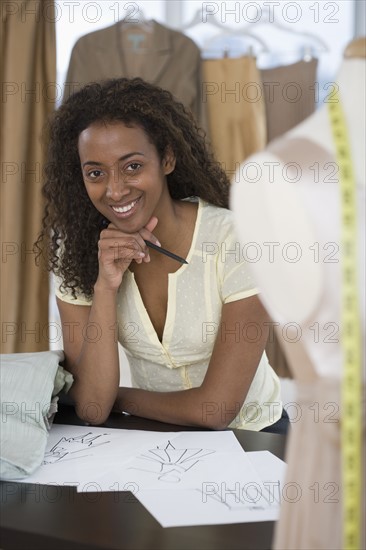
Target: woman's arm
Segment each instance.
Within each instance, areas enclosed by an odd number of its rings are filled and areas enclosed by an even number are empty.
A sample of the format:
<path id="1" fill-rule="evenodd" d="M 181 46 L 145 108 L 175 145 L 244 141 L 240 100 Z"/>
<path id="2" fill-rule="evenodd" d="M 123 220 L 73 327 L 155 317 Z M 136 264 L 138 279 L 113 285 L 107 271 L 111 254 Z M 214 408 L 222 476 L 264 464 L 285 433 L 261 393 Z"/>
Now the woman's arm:
<path id="1" fill-rule="evenodd" d="M 222 317 L 208 369 L 202 385 L 197 388 L 174 392 L 153 392 L 132 388 L 120 388 L 115 405 L 115 410 L 124 411 L 139 416 L 179 425 L 199 426 L 214 429 L 224 429 L 232 422 L 241 409 L 255 374 L 268 338 L 268 324 L 269 318 L 257 295 L 226 304 L 222 307 Z M 252 341 L 248 341 L 242 328 L 249 323 L 253 323 L 261 337 L 251 336 Z"/>
<path id="2" fill-rule="evenodd" d="M 116 298 L 114 292 L 99 292 L 96 287 L 92 306 L 73 305 L 57 299 L 62 326 L 64 351 L 66 359 L 65 367 L 73 374 L 74 382 L 69 393 L 75 404 L 76 412 L 81 419 L 92 424 L 99 424 L 104 422 L 108 416 L 116 398 L 119 384 L 119 364 L 118 347 L 116 331 Z"/>
<path id="3" fill-rule="evenodd" d="M 139 233 L 125 234 L 111 224 L 101 232 L 98 244 L 98 258 L 99 266 L 98 277 L 94 287 L 92 306 L 74 305 L 58 299 L 57 302 L 61 318 L 66 367 L 74 375 L 74 382 L 70 390 L 70 396 L 75 402 L 76 412 L 80 418 L 92 424 L 101 424 L 106 420 L 116 399 L 119 385 L 119 365 L 116 304 L 117 294 L 124 273 L 132 261 L 141 262 L 150 260 L 144 237 L 156 243 L 156 239 L 151 232 L 157 224 L 157 218 L 153 217 Z"/>

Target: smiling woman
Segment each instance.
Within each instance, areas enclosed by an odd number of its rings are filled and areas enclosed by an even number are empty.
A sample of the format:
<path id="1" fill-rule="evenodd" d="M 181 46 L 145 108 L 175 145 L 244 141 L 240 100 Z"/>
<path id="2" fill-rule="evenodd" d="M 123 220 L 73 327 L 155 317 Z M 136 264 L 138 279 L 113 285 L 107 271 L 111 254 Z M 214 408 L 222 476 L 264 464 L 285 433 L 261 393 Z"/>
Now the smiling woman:
<path id="1" fill-rule="evenodd" d="M 66 364 L 76 380 L 70 391 L 80 418 L 95 424 L 104 422 L 112 408 L 165 422 L 219 429 L 228 427 L 278 430 L 282 409 L 278 379 L 269 364 L 264 349 L 268 334 L 268 317 L 259 300 L 245 260 L 232 252 L 238 243 L 228 201 L 229 180 L 207 147 L 203 132 L 198 129 L 191 115 L 169 92 L 138 79 L 120 79 L 90 85 L 73 95 L 56 113 L 50 127 L 49 161 L 44 189 L 46 207 L 42 233 L 36 245 L 42 250 L 46 235 L 51 234 L 51 246 L 47 247 L 49 267 L 58 277 L 56 296 L 62 323 Z M 118 341 L 124 348 L 130 365 L 133 388 L 119 387 Z M 184 265 L 146 246 L 146 240 L 167 248 L 187 260 Z"/>
<path id="2" fill-rule="evenodd" d="M 87 192 L 94 206 L 98 210 L 118 228 L 128 233 L 136 232 L 148 222 L 154 212 L 158 207 L 157 216 L 161 211 L 165 216 L 171 203 L 169 192 L 164 177 L 174 170 L 175 160 L 172 154 L 166 154 L 162 163 L 155 148 L 143 130 L 139 127 L 129 127 L 122 123 L 116 122 L 108 124 L 97 122 L 91 125 L 79 135 L 78 146 L 83 173 L 83 177 Z"/>

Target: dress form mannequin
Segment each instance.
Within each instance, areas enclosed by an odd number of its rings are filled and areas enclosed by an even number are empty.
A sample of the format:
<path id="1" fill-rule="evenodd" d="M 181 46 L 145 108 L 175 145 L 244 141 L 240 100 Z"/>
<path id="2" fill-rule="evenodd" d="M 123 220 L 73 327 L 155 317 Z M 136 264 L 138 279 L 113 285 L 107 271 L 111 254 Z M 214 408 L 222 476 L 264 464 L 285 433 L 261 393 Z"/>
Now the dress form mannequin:
<path id="1" fill-rule="evenodd" d="M 341 209 L 337 164 L 328 110 L 325 104 L 301 124 L 270 144 L 266 150 L 247 159 L 236 175 L 231 194 L 231 207 L 235 215 L 243 252 L 256 251 L 248 260 L 261 292 L 261 298 L 276 326 L 280 342 L 288 359 L 297 387 L 296 417 L 293 422 L 287 450 L 288 469 L 280 520 L 275 535 L 275 549 L 339 549 L 343 547 L 343 515 L 340 451 L 340 388 L 342 372 L 342 349 L 340 343 L 341 297 L 342 274 L 340 261 Z M 338 90 L 347 125 L 356 184 L 359 303 L 365 304 L 365 166 L 365 39 L 357 41 L 357 47 L 348 46 L 334 88 Z M 364 309 L 361 305 L 362 337 L 365 329 Z M 365 547 L 365 532 L 361 548 Z M 360 518 L 365 517 L 365 506 Z"/>

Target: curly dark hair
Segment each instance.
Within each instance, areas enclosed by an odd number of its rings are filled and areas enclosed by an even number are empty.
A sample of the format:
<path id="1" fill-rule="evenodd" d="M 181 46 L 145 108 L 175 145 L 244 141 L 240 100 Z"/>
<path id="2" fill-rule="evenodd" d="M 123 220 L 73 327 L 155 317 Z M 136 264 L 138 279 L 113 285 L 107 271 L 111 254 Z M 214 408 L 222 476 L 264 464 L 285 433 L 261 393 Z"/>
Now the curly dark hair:
<path id="1" fill-rule="evenodd" d="M 173 199 L 182 199 L 192 196 L 197 196 L 214 205 L 228 208 L 229 180 L 219 163 L 215 160 L 205 139 L 205 133 L 198 127 L 190 112 L 167 91 L 137 78 L 131 79 L 121 78 L 88 85 L 72 95 L 54 114 L 47 127 L 48 151 L 48 160 L 45 167 L 45 181 L 42 191 L 46 201 L 41 233 L 34 245 L 38 255 L 45 254 L 47 269 L 62 277 L 64 289 L 70 289 L 74 297 L 78 291 L 91 298 L 98 273 L 97 243 L 104 218 L 89 199 L 83 180 L 77 144 L 80 133 L 95 121 L 113 122 L 121 121 L 128 125 L 135 125 L 142 128 L 156 148 L 161 161 L 169 146 L 176 158 L 175 170 L 167 176 L 168 189 Z"/>

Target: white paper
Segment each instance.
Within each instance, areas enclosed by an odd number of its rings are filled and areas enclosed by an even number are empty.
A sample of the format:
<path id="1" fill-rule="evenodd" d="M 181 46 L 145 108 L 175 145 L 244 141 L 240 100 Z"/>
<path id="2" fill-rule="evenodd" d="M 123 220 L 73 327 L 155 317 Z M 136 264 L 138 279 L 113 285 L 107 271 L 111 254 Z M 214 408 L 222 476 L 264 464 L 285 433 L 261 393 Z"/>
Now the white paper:
<path id="1" fill-rule="evenodd" d="M 126 430 L 85 426 L 79 426 L 54 424 L 50 430 L 43 462 L 33 475 L 18 480 L 24 483 L 36 483 L 48 485 L 68 485 L 77 486 L 80 491 L 101 490 L 96 483 L 96 479 L 105 471 L 116 464 L 120 465 L 128 461 L 138 453 L 139 449 L 144 448 L 150 443 L 154 444 L 166 438 L 166 434 L 159 432 L 154 432 L 135 430 Z M 106 490 L 115 490 L 115 486 Z"/>
<path id="2" fill-rule="evenodd" d="M 197 483 L 196 489 L 186 488 L 172 491 L 167 488 L 156 490 L 148 488 L 135 492 L 135 495 L 147 509 L 163 527 L 224 524 L 265 521 L 275 521 L 279 518 L 282 490 L 286 468 L 286 464 L 268 451 L 245 453 L 244 450 L 242 454 L 238 453 L 222 458 L 221 467 L 217 468 L 215 476 L 202 478 L 200 487 Z"/>
<path id="3" fill-rule="evenodd" d="M 163 527 L 264 521 L 278 520 L 285 463 L 267 451 L 245 453 L 232 431 L 208 432 L 156 432 L 54 424 L 50 432 L 43 463 L 35 474 L 19 481 L 27 483 L 38 483 L 48 485 L 67 485 L 76 486 L 78 492 L 131 491 Z"/>
<path id="4" fill-rule="evenodd" d="M 121 464 L 109 462 L 110 468 L 99 475 L 96 479 L 102 490 L 107 490 L 111 486 L 123 487 L 127 484 L 131 484 L 135 489 L 134 493 L 143 489 L 160 489 L 175 490 L 200 486 L 202 479 L 209 480 L 217 478 L 220 471 L 224 470 L 224 465 L 228 456 L 236 456 L 245 457 L 242 447 L 232 432 L 227 431 L 223 432 L 180 432 L 165 434 L 165 440 L 157 441 L 155 445 L 147 446 L 127 462 Z M 252 467 L 247 459 L 247 469 Z"/>
<path id="5" fill-rule="evenodd" d="M 246 453 L 251 463 L 258 473 L 261 479 L 265 484 L 271 482 L 280 482 L 282 488 L 283 486 L 287 464 L 269 451 L 252 451 Z"/>
<path id="6" fill-rule="evenodd" d="M 167 490 L 156 491 L 147 489 L 134 494 L 156 520 L 164 527 L 229 524 L 236 523 L 267 521 L 277 521 L 279 514 L 279 506 L 267 506 L 263 508 L 251 504 L 245 500 L 241 501 L 219 492 L 216 499 L 207 497 L 197 490 L 182 490 L 174 492 Z"/>

